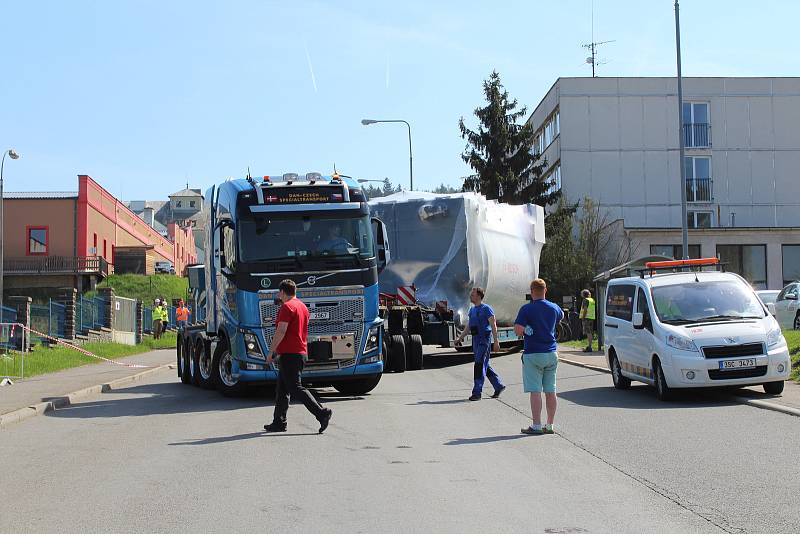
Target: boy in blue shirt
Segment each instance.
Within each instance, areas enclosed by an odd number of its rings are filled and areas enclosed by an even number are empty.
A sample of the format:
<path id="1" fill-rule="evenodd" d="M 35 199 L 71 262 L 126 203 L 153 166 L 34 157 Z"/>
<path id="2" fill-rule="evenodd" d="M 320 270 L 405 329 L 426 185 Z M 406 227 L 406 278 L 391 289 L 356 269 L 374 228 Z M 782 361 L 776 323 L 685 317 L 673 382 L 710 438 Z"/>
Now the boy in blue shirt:
<path id="1" fill-rule="evenodd" d="M 553 434 L 553 423 L 557 405 L 556 392 L 556 372 L 558 360 L 555 329 L 558 323 L 563 317 L 563 311 L 559 306 L 545 299 L 547 289 L 545 281 L 537 278 L 530 284 L 532 301 L 521 308 L 515 322 L 515 331 L 518 336 L 524 335 L 524 348 L 522 358 L 524 391 L 530 393 L 530 402 L 532 413 L 533 424 L 520 431 L 525 434 Z M 542 401 L 541 396 L 542 391 L 545 395 L 547 418 L 547 425 L 543 428 L 541 422 Z"/>
<path id="2" fill-rule="evenodd" d="M 469 311 L 469 327 L 464 329 L 455 341 L 456 346 L 460 346 L 468 331 L 472 336 L 472 341 L 474 357 L 474 387 L 469 401 L 480 401 L 485 378 L 488 378 L 494 389 L 493 398 L 498 398 L 505 388 L 500 377 L 493 369 L 490 364 L 491 349 L 494 348 L 494 352 L 499 352 L 499 344 L 495 317 L 493 309 L 488 305 L 483 303 L 484 291 L 481 287 L 474 287 L 470 294 L 470 300 L 473 306 Z"/>

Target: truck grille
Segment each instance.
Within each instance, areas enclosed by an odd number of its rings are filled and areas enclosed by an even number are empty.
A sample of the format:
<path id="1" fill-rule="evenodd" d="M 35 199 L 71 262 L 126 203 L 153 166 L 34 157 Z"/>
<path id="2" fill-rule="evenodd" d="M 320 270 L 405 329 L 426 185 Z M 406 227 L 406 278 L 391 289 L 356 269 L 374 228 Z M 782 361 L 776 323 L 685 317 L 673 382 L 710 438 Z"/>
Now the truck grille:
<path id="1" fill-rule="evenodd" d="M 766 375 L 767 371 L 767 366 L 758 366 L 751 369 L 729 370 L 724 370 L 714 369 L 708 370 L 709 378 L 712 380 L 718 380 L 737 379 L 758 377 Z"/>
<path id="2" fill-rule="evenodd" d="M 730 358 L 761 355 L 765 353 L 764 348 L 762 343 L 749 343 L 745 344 L 724 346 L 711 346 L 702 348 L 705 358 L 709 359 L 724 358 Z"/>

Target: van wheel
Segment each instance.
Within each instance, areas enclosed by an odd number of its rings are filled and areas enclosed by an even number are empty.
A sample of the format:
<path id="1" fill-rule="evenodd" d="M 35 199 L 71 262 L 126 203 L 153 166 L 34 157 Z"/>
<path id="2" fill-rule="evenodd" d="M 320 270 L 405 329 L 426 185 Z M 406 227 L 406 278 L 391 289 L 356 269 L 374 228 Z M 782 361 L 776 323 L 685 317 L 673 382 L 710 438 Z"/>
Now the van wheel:
<path id="1" fill-rule="evenodd" d="M 423 369 L 424 359 L 422 337 L 416 334 L 414 334 L 409 337 L 409 342 L 407 346 L 408 366 L 408 370 L 419 370 Z"/>
<path id="2" fill-rule="evenodd" d="M 406 355 L 405 342 L 402 335 L 391 335 L 391 342 L 389 350 L 390 361 L 391 361 L 393 371 L 399 373 L 405 372 L 406 368 Z"/>
<path id="3" fill-rule="evenodd" d="M 192 355 L 193 364 L 195 371 L 193 374 L 193 380 L 196 385 L 204 389 L 213 389 L 214 387 L 212 368 L 212 359 L 209 353 L 209 345 L 202 340 L 198 340 L 195 345 Z"/>
<path id="4" fill-rule="evenodd" d="M 221 340 L 217 345 L 212 362 L 212 374 L 218 390 L 225 396 L 233 397 L 243 394 L 243 387 L 241 383 L 233 374 L 233 357 L 226 340 Z"/>
<path id="5" fill-rule="evenodd" d="M 793 329 L 796 330 L 800 330 L 800 313 L 798 313 L 795 317 L 793 323 Z"/>
<path id="6" fill-rule="evenodd" d="M 763 388 L 766 393 L 772 395 L 778 395 L 782 393 L 784 389 L 785 383 L 783 380 L 778 382 L 771 382 L 763 384 Z"/>
<path id="7" fill-rule="evenodd" d="M 631 384 L 631 380 L 622 375 L 621 367 L 616 354 L 612 351 L 610 355 L 611 359 L 611 364 L 610 364 L 613 383 L 616 389 L 625 390 L 630 388 Z"/>
<path id="8" fill-rule="evenodd" d="M 662 401 L 668 401 L 672 399 L 673 395 L 672 389 L 667 385 L 663 370 L 658 359 L 655 359 L 653 363 L 654 377 L 657 398 Z"/>

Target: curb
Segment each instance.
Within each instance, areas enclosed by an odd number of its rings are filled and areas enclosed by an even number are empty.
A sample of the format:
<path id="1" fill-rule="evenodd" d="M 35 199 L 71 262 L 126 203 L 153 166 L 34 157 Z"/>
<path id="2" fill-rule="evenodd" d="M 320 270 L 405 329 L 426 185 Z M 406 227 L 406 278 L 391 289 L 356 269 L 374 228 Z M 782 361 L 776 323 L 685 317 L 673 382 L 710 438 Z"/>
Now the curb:
<path id="1" fill-rule="evenodd" d="M 143 371 L 139 373 L 75 391 L 68 394 L 22 408 L 0 415 L 0 429 L 35 416 L 66 407 L 82 398 L 111 391 L 129 383 L 138 381 L 151 374 L 169 368 L 175 368 L 177 364 L 169 363 Z"/>
<path id="2" fill-rule="evenodd" d="M 800 417 L 800 409 L 790 407 L 762 400 L 738 396 L 734 396 L 730 398 L 737 403 L 748 405 L 759 408 L 778 412 L 793 416 Z M 606 368 L 583 363 L 558 357 L 560 361 L 572 365 L 610 374 L 610 370 Z"/>

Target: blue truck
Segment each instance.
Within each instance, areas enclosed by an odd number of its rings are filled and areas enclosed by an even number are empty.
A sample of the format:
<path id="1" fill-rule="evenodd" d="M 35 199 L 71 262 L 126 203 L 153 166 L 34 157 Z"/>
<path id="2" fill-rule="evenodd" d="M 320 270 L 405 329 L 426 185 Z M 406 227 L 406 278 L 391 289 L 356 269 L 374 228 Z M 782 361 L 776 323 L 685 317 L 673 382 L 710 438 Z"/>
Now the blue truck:
<path id="1" fill-rule="evenodd" d="M 358 182 L 346 176 L 311 173 L 228 180 L 207 190 L 202 219 L 205 235 L 205 263 L 188 269 L 190 286 L 195 306 L 194 323 L 178 333 L 177 362 L 181 382 L 218 390 L 225 395 L 235 395 L 248 385 L 276 383 L 277 367 L 265 360 L 276 326 L 278 286 L 283 279 L 292 279 L 298 286 L 298 295 L 310 310 L 308 361 L 302 376 L 305 383 L 318 387 L 332 386 L 344 394 L 362 395 L 377 387 L 384 369 L 382 322 L 379 312 L 378 274 L 388 264 L 390 254 L 385 224 L 371 216 L 366 196 Z"/>

